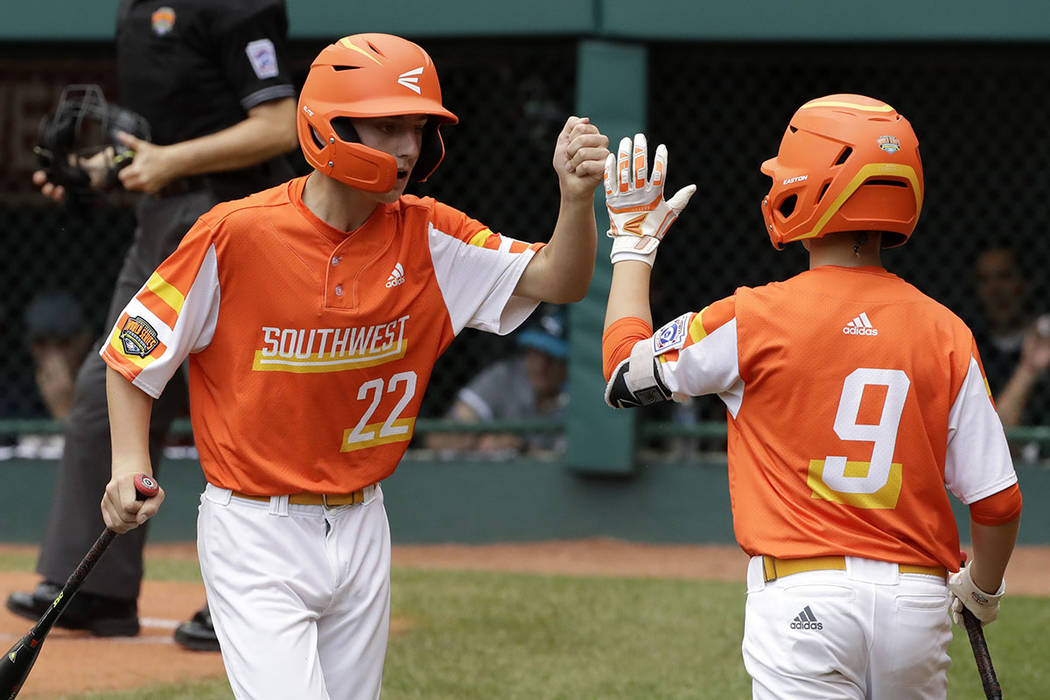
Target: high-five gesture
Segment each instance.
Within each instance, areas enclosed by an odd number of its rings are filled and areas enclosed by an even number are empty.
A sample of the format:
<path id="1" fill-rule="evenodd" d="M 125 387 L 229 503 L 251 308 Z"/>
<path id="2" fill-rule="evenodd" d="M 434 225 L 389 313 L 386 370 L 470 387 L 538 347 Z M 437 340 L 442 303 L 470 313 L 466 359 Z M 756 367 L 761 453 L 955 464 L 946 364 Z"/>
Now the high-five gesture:
<path id="1" fill-rule="evenodd" d="M 608 139 L 585 117 L 570 116 L 566 122 L 558 137 L 553 158 L 553 165 L 558 175 L 562 194 L 592 200 L 594 190 L 601 180 L 603 164 L 608 153 Z"/>
<path id="2" fill-rule="evenodd" d="M 666 202 L 663 197 L 667 166 L 667 148 L 662 144 L 657 147 L 652 175 L 648 180 L 648 152 L 645 135 L 640 133 L 634 136 L 633 146 L 630 138 L 624 137 L 620 142 L 617 154 L 609 154 L 605 162 L 604 180 L 610 225 L 607 235 L 614 239 L 611 256 L 613 263 L 625 260 L 636 260 L 652 265 L 659 244 L 669 227 L 684 208 L 696 190 L 696 185 L 689 185 L 681 189 Z"/>

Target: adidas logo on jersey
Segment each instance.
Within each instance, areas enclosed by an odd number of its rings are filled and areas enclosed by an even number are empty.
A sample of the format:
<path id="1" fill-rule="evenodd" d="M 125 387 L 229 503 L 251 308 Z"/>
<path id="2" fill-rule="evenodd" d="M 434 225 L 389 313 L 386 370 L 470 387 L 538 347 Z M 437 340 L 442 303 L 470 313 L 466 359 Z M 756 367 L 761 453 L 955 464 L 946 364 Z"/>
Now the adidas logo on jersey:
<path id="1" fill-rule="evenodd" d="M 862 312 L 843 327 L 842 332 L 848 335 L 859 335 L 874 336 L 878 335 L 878 330 L 873 327 L 865 312 Z"/>
<path id="2" fill-rule="evenodd" d="M 823 626 L 821 622 L 817 621 L 809 605 L 807 605 L 793 620 L 790 625 L 791 629 L 805 629 L 822 630 Z"/>
<path id="3" fill-rule="evenodd" d="M 401 285 L 406 281 L 402 264 L 398 262 L 390 274 L 385 285 L 388 288 L 392 288 Z"/>

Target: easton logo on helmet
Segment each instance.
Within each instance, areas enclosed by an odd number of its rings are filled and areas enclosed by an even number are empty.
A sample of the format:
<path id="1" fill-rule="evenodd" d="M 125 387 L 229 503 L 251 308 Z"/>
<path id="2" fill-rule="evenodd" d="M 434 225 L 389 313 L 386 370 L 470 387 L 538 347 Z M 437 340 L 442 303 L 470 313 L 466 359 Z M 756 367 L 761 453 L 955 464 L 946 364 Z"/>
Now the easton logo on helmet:
<path id="1" fill-rule="evenodd" d="M 421 65 L 420 67 L 407 71 L 399 76 L 397 82 L 401 85 L 410 89 L 417 94 L 421 94 L 421 89 L 419 86 L 419 77 L 422 73 L 424 69 Z"/>

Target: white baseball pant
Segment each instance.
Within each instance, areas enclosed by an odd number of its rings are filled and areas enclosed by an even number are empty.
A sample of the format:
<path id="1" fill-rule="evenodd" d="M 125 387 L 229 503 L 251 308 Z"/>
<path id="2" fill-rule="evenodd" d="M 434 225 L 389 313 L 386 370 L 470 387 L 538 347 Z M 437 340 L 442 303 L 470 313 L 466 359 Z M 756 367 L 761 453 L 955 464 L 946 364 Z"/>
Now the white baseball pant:
<path id="1" fill-rule="evenodd" d="M 746 668 L 752 679 L 752 690 L 755 700 L 783 699 L 788 700 L 829 699 L 944 700 L 947 693 L 948 646 L 952 636 L 949 609 L 951 597 L 943 577 L 899 573 L 896 564 L 846 556 L 846 570 L 822 570 L 793 574 L 765 583 L 761 556 L 750 559 L 747 577 L 747 596 L 743 653 Z"/>
<path id="2" fill-rule="evenodd" d="M 288 504 L 287 497 L 274 497 L 268 502 L 236 498 L 230 491 L 208 484 L 201 498 L 198 521 L 198 553 L 209 605 L 231 686 L 237 699 L 284 700 L 291 698 L 373 700 L 379 697 L 389 628 L 390 588 L 390 535 L 380 487 L 366 488 L 364 503 L 337 507 Z"/>

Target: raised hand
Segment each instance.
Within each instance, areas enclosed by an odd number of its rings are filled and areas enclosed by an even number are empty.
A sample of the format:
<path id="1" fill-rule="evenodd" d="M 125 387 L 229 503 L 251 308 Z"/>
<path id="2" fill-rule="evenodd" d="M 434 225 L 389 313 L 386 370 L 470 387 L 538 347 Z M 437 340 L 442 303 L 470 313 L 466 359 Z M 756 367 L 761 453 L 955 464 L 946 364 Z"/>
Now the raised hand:
<path id="1" fill-rule="evenodd" d="M 562 195 L 571 197 L 592 199 L 594 190 L 601 181 L 606 156 L 609 155 L 607 137 L 585 117 L 570 116 L 566 122 L 557 140 L 552 164 L 558 174 Z"/>
<path id="2" fill-rule="evenodd" d="M 647 142 L 643 133 L 635 134 L 633 142 L 627 137 L 622 138 L 616 156 L 610 153 L 605 162 L 604 181 L 610 225 L 607 235 L 614 239 L 611 256 L 613 263 L 625 260 L 636 260 L 652 265 L 659 244 L 668 229 L 696 191 L 696 185 L 689 185 L 681 189 L 666 202 L 663 197 L 667 166 L 667 149 L 662 143 L 656 150 L 652 175 L 648 180 L 648 157 Z"/>

